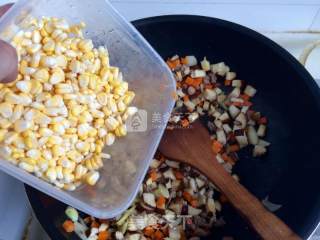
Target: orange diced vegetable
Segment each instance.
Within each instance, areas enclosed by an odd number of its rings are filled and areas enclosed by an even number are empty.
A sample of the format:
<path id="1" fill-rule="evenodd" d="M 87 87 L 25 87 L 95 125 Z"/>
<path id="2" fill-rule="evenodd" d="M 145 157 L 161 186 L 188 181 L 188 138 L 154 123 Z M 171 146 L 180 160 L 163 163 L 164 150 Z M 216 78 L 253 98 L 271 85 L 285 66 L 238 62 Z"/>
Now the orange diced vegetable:
<path id="1" fill-rule="evenodd" d="M 222 151 L 223 146 L 219 141 L 215 140 L 214 139 L 212 146 L 213 151 L 216 155 L 217 154 Z"/>
<path id="2" fill-rule="evenodd" d="M 185 83 L 189 85 L 193 85 L 194 79 L 188 76 L 185 80 Z"/>
<path id="3" fill-rule="evenodd" d="M 193 199 L 190 203 L 191 206 L 195 208 L 197 208 L 198 204 L 198 201 L 195 199 Z"/>
<path id="4" fill-rule="evenodd" d="M 187 57 L 183 57 L 185 58 L 181 58 L 181 63 L 185 65 L 189 64 L 188 63 Z"/>
<path id="5" fill-rule="evenodd" d="M 158 209 L 164 209 L 165 208 L 165 204 L 166 200 L 163 196 L 160 196 L 157 201 L 156 204 Z"/>
<path id="6" fill-rule="evenodd" d="M 144 235 L 148 237 L 152 237 L 154 235 L 155 231 L 153 228 L 148 226 L 149 227 L 146 227 L 143 231 Z"/>
<path id="7" fill-rule="evenodd" d="M 187 95 L 186 94 L 183 98 L 184 103 L 185 102 L 189 101 L 189 96 Z"/>
<path id="8" fill-rule="evenodd" d="M 182 119 L 181 122 L 181 126 L 185 128 L 189 126 L 190 123 L 189 122 L 187 119 Z"/>
<path id="9" fill-rule="evenodd" d="M 154 239 L 157 240 L 163 240 L 164 238 L 164 234 L 159 230 L 157 230 L 154 235 Z"/>
<path id="10" fill-rule="evenodd" d="M 94 221 L 91 223 L 91 228 L 99 228 L 100 224 L 98 222 Z"/>
<path id="11" fill-rule="evenodd" d="M 242 107 L 243 105 L 243 103 L 239 102 L 232 102 L 231 104 L 234 106 L 238 107 Z"/>
<path id="12" fill-rule="evenodd" d="M 224 161 L 229 163 L 233 165 L 235 164 L 235 161 L 229 156 L 225 153 L 223 155 L 222 153 L 222 158 Z"/>
<path id="13" fill-rule="evenodd" d="M 174 60 L 169 60 L 167 61 L 167 65 L 168 65 L 170 69 L 174 69 L 178 67 L 180 64 L 181 66 L 180 59 L 178 58 Z"/>
<path id="14" fill-rule="evenodd" d="M 151 170 L 150 175 L 150 179 L 151 177 L 152 181 L 156 181 L 158 179 L 158 175 L 156 171 L 155 170 Z"/>
<path id="15" fill-rule="evenodd" d="M 70 233 L 74 231 L 74 223 L 70 220 L 66 220 L 63 224 L 62 226 L 64 230 L 68 233 Z"/>
<path id="16" fill-rule="evenodd" d="M 227 86 L 231 86 L 232 82 L 232 80 L 225 80 L 224 85 Z"/>
<path id="17" fill-rule="evenodd" d="M 182 173 L 180 171 L 176 170 L 175 172 L 174 170 L 174 174 L 177 180 L 182 180 L 184 177 Z"/>
<path id="18" fill-rule="evenodd" d="M 253 103 L 249 101 L 245 101 L 242 105 L 243 106 L 249 106 L 249 107 L 253 105 Z"/>
<path id="19" fill-rule="evenodd" d="M 202 83 L 203 79 L 204 78 L 199 77 L 201 78 L 193 78 L 193 81 L 191 85 L 195 87 L 197 87 Z"/>
<path id="20" fill-rule="evenodd" d="M 105 230 L 106 231 L 103 231 L 99 232 L 98 236 L 98 240 L 108 240 L 110 236 L 109 232 Z"/>
<path id="21" fill-rule="evenodd" d="M 186 191 L 184 191 L 183 194 L 183 198 L 189 203 L 191 203 L 193 199 L 192 195 L 188 192 Z"/>
<path id="22" fill-rule="evenodd" d="M 250 100 L 250 96 L 246 95 L 247 94 L 242 94 L 241 97 L 243 100 L 248 101 Z"/>

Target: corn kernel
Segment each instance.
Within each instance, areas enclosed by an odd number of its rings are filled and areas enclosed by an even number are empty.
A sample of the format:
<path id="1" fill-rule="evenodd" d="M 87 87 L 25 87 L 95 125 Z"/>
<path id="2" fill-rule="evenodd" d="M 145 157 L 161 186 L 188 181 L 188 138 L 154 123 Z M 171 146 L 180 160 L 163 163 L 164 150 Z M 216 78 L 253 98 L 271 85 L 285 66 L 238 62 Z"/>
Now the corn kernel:
<path id="1" fill-rule="evenodd" d="M 87 175 L 86 173 L 86 177 L 85 179 L 88 184 L 93 186 L 94 185 L 95 185 L 98 180 L 99 180 L 100 176 L 99 172 L 93 171 L 89 172 Z"/>
<path id="2" fill-rule="evenodd" d="M 47 82 L 49 79 L 49 74 L 47 70 L 45 69 L 40 69 L 36 71 L 33 75 L 34 79 L 41 82 Z"/>
<path id="3" fill-rule="evenodd" d="M 46 171 L 46 176 L 50 182 L 54 182 L 57 178 L 57 173 L 55 168 L 51 167 Z"/>
<path id="4" fill-rule="evenodd" d="M 0 103 L 0 113 L 2 117 L 7 118 L 11 118 L 13 114 L 13 107 L 15 106 L 7 102 L 2 102 L 4 103 Z"/>
<path id="5" fill-rule="evenodd" d="M 0 155 L 29 172 L 48 181 L 61 188 L 73 190 L 83 181 L 93 186 L 98 180 L 100 175 L 95 171 L 103 166 L 102 158 L 110 158 L 110 155 L 102 153 L 104 145 L 110 145 L 114 143 L 116 136 L 123 136 L 127 133 L 123 120 L 133 112 L 128 106 L 134 96 L 133 92 L 128 91 L 128 86 L 118 68 L 109 66 L 109 56 L 107 51 L 104 47 L 94 48 L 92 40 L 83 38 L 82 30 L 85 26 L 84 22 L 70 27 L 65 19 L 45 17 L 38 19 L 29 16 L 22 24 L 29 30 L 20 30 L 13 36 L 12 45 L 16 48 L 19 61 L 19 74 L 15 82 L 4 85 L 0 84 L 0 128 L 0 141 L 3 145 L 0 149 Z"/>
<path id="6" fill-rule="evenodd" d="M 34 172 L 34 166 L 33 166 L 29 164 L 24 162 L 20 162 L 18 166 L 22 169 L 26 171 L 31 173 Z"/>

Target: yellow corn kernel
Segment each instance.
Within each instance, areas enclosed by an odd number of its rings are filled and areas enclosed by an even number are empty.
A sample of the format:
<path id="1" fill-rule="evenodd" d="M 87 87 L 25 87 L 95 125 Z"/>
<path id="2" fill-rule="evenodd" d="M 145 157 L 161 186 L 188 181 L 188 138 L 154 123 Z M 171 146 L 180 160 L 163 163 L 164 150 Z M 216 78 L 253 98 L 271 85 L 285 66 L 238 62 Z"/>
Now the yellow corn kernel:
<path id="1" fill-rule="evenodd" d="M 33 74 L 33 78 L 38 81 L 43 82 L 47 82 L 49 79 L 49 74 L 48 70 L 47 70 L 43 68 L 38 70 Z"/>
<path id="2" fill-rule="evenodd" d="M 11 121 L 10 121 L 6 119 L 2 119 L 4 118 L 0 119 L 0 128 L 5 129 L 6 129 L 10 128 L 12 124 Z"/>
<path id="3" fill-rule="evenodd" d="M 23 132 L 27 130 L 33 126 L 31 125 L 33 125 L 31 121 L 27 121 L 22 119 L 17 120 L 14 124 L 14 130 L 19 133 L 22 132 Z"/>
<path id="4" fill-rule="evenodd" d="M 127 91 L 127 92 L 124 97 L 123 102 L 127 105 L 129 105 L 131 103 L 135 96 L 134 92 L 130 91 Z"/>
<path id="5" fill-rule="evenodd" d="M 89 152 L 90 148 L 90 144 L 86 142 L 81 142 L 83 141 L 79 142 L 76 144 L 77 151 L 78 150 L 83 153 L 88 152 Z"/>
<path id="6" fill-rule="evenodd" d="M 126 135 L 127 133 L 127 131 L 125 125 L 120 125 L 122 126 L 117 127 L 114 132 L 116 133 L 114 134 L 118 137 L 121 137 Z"/>
<path id="7" fill-rule="evenodd" d="M 40 31 L 41 36 L 44 37 L 48 37 L 49 35 L 43 27 Z"/>
<path id="8" fill-rule="evenodd" d="M 41 44 L 35 43 L 33 44 L 32 44 L 26 47 L 27 52 L 30 54 L 34 54 L 39 51 L 40 51 L 41 47 L 42 47 Z"/>
<path id="9" fill-rule="evenodd" d="M 7 118 L 7 119 L 12 117 L 13 113 L 13 109 L 14 105 L 10 103 L 6 102 L 2 102 L 4 103 L 0 103 L 0 113 L 2 117 Z"/>
<path id="10" fill-rule="evenodd" d="M 76 180 L 80 179 L 87 173 L 88 169 L 85 167 L 81 165 L 78 165 L 75 170 L 75 179 L 78 179 Z"/>
<path id="11" fill-rule="evenodd" d="M 36 148 L 37 146 L 37 140 L 35 138 L 31 137 L 25 137 L 24 140 L 24 142 L 27 148 L 29 149 Z"/>
<path id="12" fill-rule="evenodd" d="M 18 81 L 16 84 L 17 89 L 24 93 L 29 93 L 31 89 L 31 85 L 30 81 Z"/>
<path id="13" fill-rule="evenodd" d="M 4 139 L 6 134 L 7 134 L 8 130 L 4 129 L 0 129 L 0 141 L 1 143 Z"/>
<path id="14" fill-rule="evenodd" d="M 88 74 L 81 74 L 79 77 L 79 86 L 82 88 L 87 88 L 89 84 L 90 79 L 90 75 Z"/>
<path id="15" fill-rule="evenodd" d="M 51 149 L 53 156 L 54 157 L 59 157 L 64 155 L 65 154 L 65 150 L 62 146 L 58 145 L 54 145 Z"/>
<path id="16" fill-rule="evenodd" d="M 85 40 L 81 40 L 78 44 L 78 48 L 82 51 L 85 52 L 89 52 L 93 49 L 93 45 L 92 40 L 88 39 L 83 39 Z"/>
<path id="17" fill-rule="evenodd" d="M 95 171 L 90 171 L 92 172 L 87 173 L 85 177 L 86 183 L 93 186 L 94 185 L 95 185 L 98 180 L 99 180 L 100 176 L 99 172 Z"/>
<path id="18" fill-rule="evenodd" d="M 45 174 L 48 179 L 50 182 L 54 182 L 57 178 L 57 173 L 55 168 L 51 167 L 46 171 L 46 174 Z"/>
<path id="19" fill-rule="evenodd" d="M 115 135 L 112 133 L 108 133 L 105 138 L 105 142 L 107 146 L 109 146 L 113 144 L 115 140 Z"/>
<path id="20" fill-rule="evenodd" d="M 53 40 L 49 40 L 44 44 L 43 49 L 46 53 L 52 53 L 55 49 L 55 42 Z"/>
<path id="21" fill-rule="evenodd" d="M 34 172 L 34 166 L 33 166 L 29 164 L 24 162 L 20 162 L 18 166 L 22 169 L 26 171 L 31 173 Z"/>

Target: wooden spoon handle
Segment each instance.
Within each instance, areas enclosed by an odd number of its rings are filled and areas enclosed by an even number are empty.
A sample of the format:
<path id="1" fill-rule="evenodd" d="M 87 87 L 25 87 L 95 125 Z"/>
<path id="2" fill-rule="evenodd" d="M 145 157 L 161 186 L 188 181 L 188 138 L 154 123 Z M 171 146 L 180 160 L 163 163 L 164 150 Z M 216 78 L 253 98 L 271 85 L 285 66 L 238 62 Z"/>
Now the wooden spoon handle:
<path id="1" fill-rule="evenodd" d="M 233 178 L 229 173 L 225 171 L 221 165 L 215 159 L 210 161 L 215 163 L 208 166 L 203 166 L 199 170 L 204 172 L 206 175 L 219 189 L 223 189 L 223 192 L 227 198 L 230 202 L 236 209 L 252 226 L 256 231 L 263 239 L 270 240 L 296 240 L 301 238 L 294 233 L 289 227 L 276 216 L 270 212 L 263 206 L 261 202 L 239 183 L 233 179 Z"/>

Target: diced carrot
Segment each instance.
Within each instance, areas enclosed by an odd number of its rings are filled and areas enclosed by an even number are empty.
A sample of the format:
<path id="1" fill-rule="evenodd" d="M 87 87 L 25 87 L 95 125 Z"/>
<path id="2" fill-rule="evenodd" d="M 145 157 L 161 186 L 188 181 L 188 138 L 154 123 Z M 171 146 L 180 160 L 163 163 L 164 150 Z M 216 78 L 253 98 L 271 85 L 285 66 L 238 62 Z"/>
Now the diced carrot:
<path id="1" fill-rule="evenodd" d="M 185 58 L 181 58 L 181 63 L 185 65 L 188 64 L 188 61 L 186 57 Z"/>
<path id="2" fill-rule="evenodd" d="M 224 194 L 221 194 L 219 200 L 221 203 L 225 203 L 229 201 L 228 200 Z"/>
<path id="3" fill-rule="evenodd" d="M 176 87 L 179 88 L 181 87 L 181 83 L 180 82 L 176 82 Z"/>
<path id="4" fill-rule="evenodd" d="M 105 230 L 106 231 L 103 231 L 99 232 L 98 236 L 98 240 L 108 240 L 110 236 L 109 232 Z"/>
<path id="5" fill-rule="evenodd" d="M 189 96 L 187 95 L 186 94 L 183 98 L 184 103 L 185 102 L 189 101 Z"/>
<path id="6" fill-rule="evenodd" d="M 186 191 L 184 191 L 183 194 L 183 198 L 189 203 L 191 203 L 193 199 L 192 195 L 188 192 Z"/>
<path id="7" fill-rule="evenodd" d="M 259 120 L 259 124 L 267 124 L 267 122 L 268 122 L 266 117 L 261 117 Z"/>
<path id="8" fill-rule="evenodd" d="M 68 233 L 70 233 L 74 231 L 74 224 L 71 220 L 68 220 L 64 221 L 64 222 L 62 226 L 64 230 Z"/>
<path id="9" fill-rule="evenodd" d="M 155 231 L 152 227 L 146 227 L 143 231 L 144 235 L 148 237 L 152 237 L 154 235 Z"/>
<path id="10" fill-rule="evenodd" d="M 232 80 L 225 80 L 224 85 L 227 86 L 231 86 L 232 82 Z"/>
<path id="11" fill-rule="evenodd" d="M 178 100 L 178 96 L 176 92 L 174 90 L 171 94 L 172 97 L 175 101 Z"/>
<path id="12" fill-rule="evenodd" d="M 214 139 L 212 146 L 213 152 L 217 154 L 222 151 L 223 146 L 219 141 L 215 140 Z"/>
<path id="13" fill-rule="evenodd" d="M 243 103 L 239 102 L 232 102 L 231 104 L 234 106 L 238 107 L 242 107 L 243 105 Z"/>
<path id="14" fill-rule="evenodd" d="M 158 175 L 156 171 L 157 170 L 151 170 L 150 173 L 150 177 L 153 182 L 157 180 L 158 179 Z"/>
<path id="15" fill-rule="evenodd" d="M 184 177 L 182 173 L 180 171 L 176 170 L 175 172 L 174 170 L 174 174 L 177 180 L 182 180 Z"/>
<path id="16" fill-rule="evenodd" d="M 245 94 L 243 94 L 240 96 L 243 100 L 248 101 L 250 100 L 250 96 Z"/>
<path id="17" fill-rule="evenodd" d="M 98 222 L 94 221 L 91 223 L 91 228 L 99 228 L 100 224 Z"/>
<path id="18" fill-rule="evenodd" d="M 154 234 L 154 238 L 152 239 L 159 240 L 163 240 L 164 238 L 164 234 L 159 230 L 157 230 Z"/>
<path id="19" fill-rule="evenodd" d="M 181 126 L 185 128 L 189 126 L 190 123 L 189 122 L 187 119 L 182 119 L 181 122 Z"/>
<path id="20" fill-rule="evenodd" d="M 238 144 L 232 144 L 234 145 L 230 145 L 228 149 L 229 149 L 230 152 L 236 152 L 240 150 L 240 148 Z"/>
<path id="21" fill-rule="evenodd" d="M 158 209 L 164 209 L 165 208 L 165 204 L 166 200 L 163 196 L 160 196 L 157 200 L 156 205 Z"/>
<path id="22" fill-rule="evenodd" d="M 229 163 L 233 165 L 235 164 L 234 160 L 229 156 L 225 153 L 221 155 L 223 156 L 222 157 L 224 161 Z"/>
<path id="23" fill-rule="evenodd" d="M 202 83 L 203 79 L 204 78 L 193 78 L 193 81 L 191 85 L 195 87 L 197 87 Z"/>
<path id="24" fill-rule="evenodd" d="M 242 103 L 242 106 L 248 106 L 249 107 L 253 105 L 253 103 L 249 101 L 244 101 L 246 102 Z"/>
<path id="25" fill-rule="evenodd" d="M 169 60 L 167 61 L 167 65 L 168 65 L 170 69 L 174 69 L 178 67 L 180 64 L 181 66 L 180 59 L 178 58 L 174 60 Z"/>
<path id="26" fill-rule="evenodd" d="M 192 85 L 194 80 L 194 79 L 189 76 L 185 79 L 185 83 L 188 85 Z"/>
<path id="27" fill-rule="evenodd" d="M 195 199 L 193 199 L 190 203 L 191 206 L 195 208 L 197 208 L 198 204 L 198 201 Z"/>

